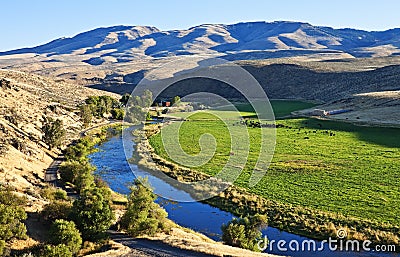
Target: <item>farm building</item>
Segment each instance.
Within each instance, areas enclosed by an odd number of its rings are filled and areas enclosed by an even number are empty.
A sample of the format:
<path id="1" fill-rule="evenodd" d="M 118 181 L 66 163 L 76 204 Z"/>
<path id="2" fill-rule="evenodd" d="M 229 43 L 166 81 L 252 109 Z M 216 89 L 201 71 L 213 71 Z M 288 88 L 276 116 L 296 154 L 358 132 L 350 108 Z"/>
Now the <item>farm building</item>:
<path id="1" fill-rule="evenodd" d="M 160 101 L 158 104 L 158 106 L 163 107 L 170 107 L 171 106 L 171 102 L 169 101 Z"/>

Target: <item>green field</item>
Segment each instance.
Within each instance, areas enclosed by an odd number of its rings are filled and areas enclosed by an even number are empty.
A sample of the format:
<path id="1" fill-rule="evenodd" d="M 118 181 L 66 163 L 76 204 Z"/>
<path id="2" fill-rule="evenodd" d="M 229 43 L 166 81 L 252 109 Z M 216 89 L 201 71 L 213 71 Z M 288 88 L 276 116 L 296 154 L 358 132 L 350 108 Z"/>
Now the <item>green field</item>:
<path id="1" fill-rule="evenodd" d="M 279 118 L 284 117 L 290 115 L 293 111 L 311 108 L 316 105 L 312 103 L 296 100 L 270 100 L 270 104 L 274 113 L 275 118 Z M 249 118 L 255 118 L 254 109 L 251 104 L 242 102 L 232 103 L 236 107 L 237 111 L 232 111 L 232 107 L 219 107 L 213 108 L 213 112 L 222 119 L 226 119 L 230 118 L 239 119 L 240 117 Z M 192 115 L 192 113 L 180 112 L 182 113 L 171 113 L 172 116 L 181 117 L 185 118 L 186 117 Z M 254 103 L 255 105 L 260 104 L 256 100 Z M 199 120 L 199 115 L 195 118 Z"/>
<path id="2" fill-rule="evenodd" d="M 284 203 L 310 207 L 314 209 L 334 212 L 396 225 L 400 224 L 400 129 L 356 126 L 351 124 L 338 122 L 303 118 L 280 120 L 275 123 L 285 125 L 276 129 L 277 139 L 274 157 L 265 177 L 254 187 L 248 190 L 269 199 Z M 196 169 L 205 173 L 214 175 L 224 166 L 231 154 L 231 139 L 227 126 L 213 115 L 199 112 L 189 116 L 188 121 L 182 122 L 179 132 L 179 141 L 184 151 L 190 155 L 195 155 L 200 152 L 199 137 L 206 133 L 213 135 L 217 143 L 216 152 L 210 161 Z M 248 160 L 243 172 L 234 184 L 247 188 L 247 182 L 256 162 L 259 153 L 260 137 L 260 130 L 267 130 L 271 128 L 248 128 L 250 143 L 250 152 Z M 168 155 L 162 143 L 160 133 L 150 138 L 150 142 L 158 154 L 168 159 Z M 236 134 L 244 128 L 236 125 L 230 133 Z M 288 112 L 284 109 L 274 111 L 278 113 Z M 163 129 L 163 133 L 169 133 L 167 127 Z M 232 124 L 238 122 L 231 120 Z"/>
<path id="3" fill-rule="evenodd" d="M 315 104 L 307 102 L 294 100 L 270 100 L 270 103 L 273 110 L 276 118 L 280 118 L 291 114 L 291 112 L 298 110 L 311 108 L 311 107 L 315 106 Z M 253 113 L 254 109 L 250 106 L 252 105 L 239 103 L 234 105 L 236 106 L 236 107 L 239 111 L 244 112 Z"/>

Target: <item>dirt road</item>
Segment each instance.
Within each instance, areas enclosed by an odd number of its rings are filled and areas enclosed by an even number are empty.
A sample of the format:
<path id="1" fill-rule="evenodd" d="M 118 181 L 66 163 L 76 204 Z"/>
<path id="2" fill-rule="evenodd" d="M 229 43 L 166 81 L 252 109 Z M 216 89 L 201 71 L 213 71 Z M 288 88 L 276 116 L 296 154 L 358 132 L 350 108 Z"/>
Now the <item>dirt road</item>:
<path id="1" fill-rule="evenodd" d="M 215 255 L 211 255 L 182 249 L 175 247 L 169 245 L 158 240 L 154 240 L 133 238 L 130 237 L 125 234 L 114 231 L 109 231 L 110 236 L 112 240 L 116 242 L 124 245 L 130 248 L 131 252 L 120 256 L 129 257 L 177 257 L 215 257 Z"/>

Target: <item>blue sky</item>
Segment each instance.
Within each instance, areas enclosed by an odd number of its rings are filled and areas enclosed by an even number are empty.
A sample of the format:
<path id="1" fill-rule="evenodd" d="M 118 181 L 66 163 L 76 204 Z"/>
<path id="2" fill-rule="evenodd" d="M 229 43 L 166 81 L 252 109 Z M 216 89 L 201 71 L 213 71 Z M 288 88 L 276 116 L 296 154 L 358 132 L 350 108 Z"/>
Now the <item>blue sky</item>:
<path id="1" fill-rule="evenodd" d="M 38 45 L 63 36 L 72 36 L 80 32 L 103 26 L 120 25 L 152 25 L 164 30 L 182 29 L 205 23 L 234 23 L 244 21 L 266 21 L 285 20 L 309 22 L 314 25 L 323 25 L 338 28 L 349 27 L 370 30 L 383 30 L 400 26 L 400 1 L 392 0 L 373 1 L 369 0 L 340 0 L 330 1 L 318 0 L 287 0 L 283 1 L 273 0 L 201 0 L 197 1 L 161 0 L 96 0 L 5 0 L 1 2 L 0 28 L 1 34 L 0 51 Z"/>

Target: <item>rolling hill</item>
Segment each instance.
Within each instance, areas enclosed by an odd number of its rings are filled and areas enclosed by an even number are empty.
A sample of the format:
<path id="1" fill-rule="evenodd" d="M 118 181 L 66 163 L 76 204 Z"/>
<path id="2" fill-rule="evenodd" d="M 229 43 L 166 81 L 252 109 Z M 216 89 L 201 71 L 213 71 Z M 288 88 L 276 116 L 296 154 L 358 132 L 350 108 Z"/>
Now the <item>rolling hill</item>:
<path id="1" fill-rule="evenodd" d="M 172 61 L 179 61 L 184 69 L 191 69 L 184 60 L 188 56 L 217 57 L 236 62 L 252 74 L 259 82 L 270 98 L 301 99 L 316 100 L 328 103 L 343 99 L 350 99 L 357 94 L 400 90 L 400 28 L 383 31 L 365 31 L 353 29 L 337 29 L 298 22 L 278 21 L 276 22 L 251 22 L 228 25 L 220 24 L 205 24 L 182 30 L 162 31 L 154 27 L 146 26 L 116 26 L 96 29 L 78 34 L 70 38 L 60 38 L 46 44 L 30 48 L 25 48 L 0 53 L 0 68 L 11 69 L 51 77 L 61 83 L 70 82 L 117 93 L 130 93 L 137 83 L 152 71 L 161 66 L 167 66 Z M 239 98 L 236 93 L 221 83 L 199 79 L 178 83 L 160 95 L 166 98 L 179 94 L 184 95 L 195 90 L 199 91 L 210 90 L 228 98 Z M 153 79 L 167 79 L 175 75 L 172 66 L 170 70 L 164 68 L 164 74 L 158 74 Z"/>
<path id="2" fill-rule="evenodd" d="M 344 53 L 357 57 L 371 56 L 385 50 L 385 55 L 400 55 L 400 29 L 393 29 L 385 31 L 367 31 L 352 29 L 336 29 L 328 27 L 322 27 L 300 22 L 276 21 L 278 22 L 248 22 L 229 25 L 217 24 L 205 24 L 182 30 L 161 31 L 155 27 L 141 26 L 116 26 L 96 29 L 81 33 L 71 38 L 60 38 L 46 44 L 30 48 L 25 48 L 1 53 L 1 55 L 34 53 L 51 56 L 56 60 L 58 56 L 67 54 L 78 55 L 89 55 L 96 54 L 96 57 L 91 57 L 83 61 L 93 65 L 98 65 L 109 60 L 116 62 L 124 62 L 137 58 L 146 57 L 155 58 L 182 55 L 201 54 L 211 54 L 224 56 L 230 59 L 245 59 L 258 58 L 265 51 L 264 55 L 287 56 L 295 56 L 314 52 L 329 53 Z M 274 50 L 283 51 L 275 54 Z"/>

